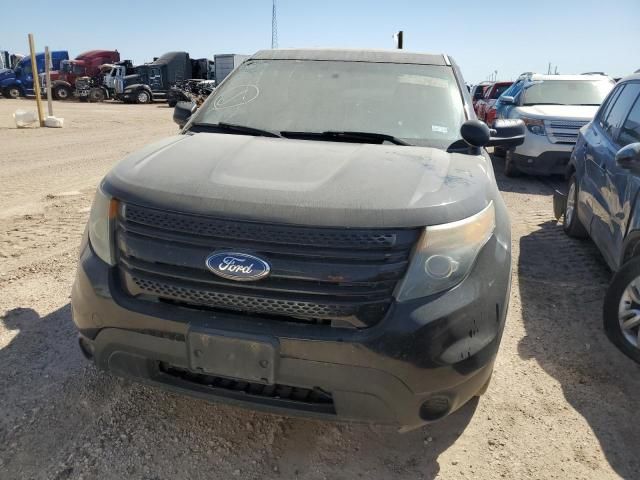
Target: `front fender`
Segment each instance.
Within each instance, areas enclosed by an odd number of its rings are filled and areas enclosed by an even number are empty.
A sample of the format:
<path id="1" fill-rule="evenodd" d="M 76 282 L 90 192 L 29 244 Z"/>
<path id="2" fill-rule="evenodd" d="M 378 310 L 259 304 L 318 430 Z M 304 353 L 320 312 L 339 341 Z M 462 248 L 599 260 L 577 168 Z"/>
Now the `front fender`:
<path id="1" fill-rule="evenodd" d="M 69 88 L 72 88 L 72 86 L 69 82 L 62 80 L 54 80 L 51 84 L 52 88 L 54 88 L 57 86 L 61 85 L 65 86 Z"/>

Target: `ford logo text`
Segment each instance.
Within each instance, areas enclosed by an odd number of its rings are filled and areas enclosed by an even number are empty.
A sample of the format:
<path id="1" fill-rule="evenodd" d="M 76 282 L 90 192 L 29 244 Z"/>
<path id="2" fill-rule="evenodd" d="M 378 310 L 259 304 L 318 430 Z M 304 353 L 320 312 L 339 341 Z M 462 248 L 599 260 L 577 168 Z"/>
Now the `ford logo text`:
<path id="1" fill-rule="evenodd" d="M 265 277 L 269 274 L 271 269 L 269 263 L 262 259 L 252 255 L 236 252 L 229 252 L 225 251 L 211 254 L 206 260 L 206 266 L 215 274 L 221 277 L 237 281 L 254 281 Z"/>

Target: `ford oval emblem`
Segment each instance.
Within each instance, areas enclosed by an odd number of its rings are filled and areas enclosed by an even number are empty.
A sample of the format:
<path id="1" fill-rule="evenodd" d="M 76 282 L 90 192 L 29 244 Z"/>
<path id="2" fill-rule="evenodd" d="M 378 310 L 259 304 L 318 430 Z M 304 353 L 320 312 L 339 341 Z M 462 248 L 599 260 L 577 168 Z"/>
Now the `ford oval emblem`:
<path id="1" fill-rule="evenodd" d="M 269 274 L 271 269 L 269 263 L 262 259 L 249 254 L 236 252 L 223 251 L 211 254 L 206 260 L 206 266 L 215 274 L 221 277 L 237 281 L 254 281 L 265 277 Z"/>

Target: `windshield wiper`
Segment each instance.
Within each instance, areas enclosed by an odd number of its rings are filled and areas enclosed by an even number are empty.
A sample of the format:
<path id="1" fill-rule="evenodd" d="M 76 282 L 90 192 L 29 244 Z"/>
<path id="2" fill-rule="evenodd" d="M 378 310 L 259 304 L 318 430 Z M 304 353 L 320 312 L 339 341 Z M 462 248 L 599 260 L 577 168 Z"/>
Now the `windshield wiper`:
<path id="1" fill-rule="evenodd" d="M 226 132 L 236 132 L 240 134 L 244 134 L 256 136 L 260 136 L 281 138 L 283 136 L 276 132 L 247 126 L 222 122 L 213 124 L 211 123 L 194 123 L 189 130 L 196 130 L 200 128 L 208 130 L 216 130 Z"/>
<path id="2" fill-rule="evenodd" d="M 386 141 L 397 145 L 410 146 L 411 144 L 394 136 L 380 133 L 371 132 L 349 131 L 332 131 L 316 132 L 294 131 L 281 131 L 281 135 L 288 138 L 319 138 L 339 141 L 344 140 L 351 140 L 378 141 L 377 143 L 381 143 Z"/>

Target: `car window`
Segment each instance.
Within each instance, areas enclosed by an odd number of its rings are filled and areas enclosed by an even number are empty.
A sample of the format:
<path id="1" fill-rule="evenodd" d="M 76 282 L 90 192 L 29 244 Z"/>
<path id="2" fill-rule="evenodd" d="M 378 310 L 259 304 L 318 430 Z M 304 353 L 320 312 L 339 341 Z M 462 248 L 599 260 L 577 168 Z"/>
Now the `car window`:
<path id="1" fill-rule="evenodd" d="M 614 83 L 609 79 L 603 80 L 551 80 L 535 81 L 529 84 L 523 95 L 523 105 L 537 105 L 548 104 L 571 105 L 594 105 L 599 106 L 613 87 Z"/>
<path id="2" fill-rule="evenodd" d="M 598 117 L 598 122 L 600 126 L 604 129 L 604 121 L 607 117 L 618 96 L 625 86 L 625 84 L 621 85 L 618 85 L 612 93 L 608 97 L 599 112 Z"/>
<path id="3" fill-rule="evenodd" d="M 620 145 L 623 146 L 633 143 L 640 142 L 640 96 L 638 96 L 631 110 L 620 131 L 619 140 Z"/>
<path id="4" fill-rule="evenodd" d="M 510 86 L 510 85 L 506 84 L 508 85 L 499 85 L 494 88 L 491 93 L 490 98 L 491 99 L 496 99 L 500 97 Z"/>
<path id="5" fill-rule="evenodd" d="M 445 148 L 460 138 L 459 130 L 465 119 L 462 97 L 452 68 L 446 66 L 338 61 L 254 60 L 242 64 L 198 111 L 195 118 L 196 122 L 210 124 L 225 122 L 274 131 L 316 132 L 337 131 L 375 132 L 395 136 L 417 145 Z"/>
<path id="6" fill-rule="evenodd" d="M 626 86 L 618 96 L 612 107 L 603 121 L 603 128 L 606 134 L 614 141 L 615 141 L 622 126 L 632 105 L 636 100 L 640 92 L 640 84 L 636 83 L 626 84 Z"/>

